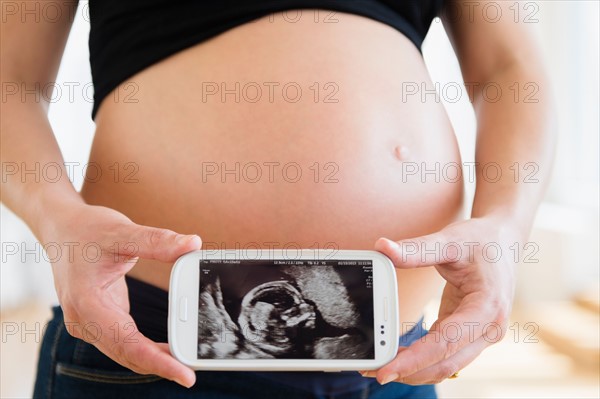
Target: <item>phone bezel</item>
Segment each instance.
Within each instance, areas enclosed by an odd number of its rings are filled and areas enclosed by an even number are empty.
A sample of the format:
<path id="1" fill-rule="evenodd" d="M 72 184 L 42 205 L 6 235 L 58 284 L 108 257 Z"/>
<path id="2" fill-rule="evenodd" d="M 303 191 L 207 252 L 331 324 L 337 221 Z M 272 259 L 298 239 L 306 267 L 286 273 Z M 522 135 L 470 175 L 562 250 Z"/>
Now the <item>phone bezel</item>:
<path id="1" fill-rule="evenodd" d="M 175 262 L 171 274 L 169 298 L 168 334 L 171 353 L 181 362 L 197 370 L 251 370 L 274 371 L 280 370 L 303 371 L 314 370 L 333 371 L 375 369 L 384 365 L 393 359 L 397 352 L 399 331 L 397 283 L 395 269 L 390 259 L 377 251 L 357 250 L 315 250 L 307 249 L 277 250 L 273 249 L 257 250 L 208 250 L 194 251 L 184 255 Z M 198 325 L 199 263 L 200 259 L 288 259 L 369 260 L 373 260 L 373 282 L 374 304 L 375 359 L 197 359 Z M 187 297 L 187 321 L 181 321 L 179 317 L 179 302 L 182 297 Z M 387 322 L 384 318 L 384 309 L 387 305 Z M 386 346 L 379 345 L 380 340 L 385 340 Z M 381 324 L 385 326 L 383 335 L 380 330 Z"/>

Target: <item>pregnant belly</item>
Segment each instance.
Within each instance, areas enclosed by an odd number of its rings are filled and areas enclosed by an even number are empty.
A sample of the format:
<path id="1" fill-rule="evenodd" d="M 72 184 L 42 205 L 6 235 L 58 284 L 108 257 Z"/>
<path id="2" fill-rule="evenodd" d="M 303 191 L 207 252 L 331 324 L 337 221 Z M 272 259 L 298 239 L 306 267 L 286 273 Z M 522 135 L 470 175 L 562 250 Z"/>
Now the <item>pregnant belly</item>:
<path id="1" fill-rule="evenodd" d="M 305 15 L 293 24 L 277 15 L 245 24 L 157 63 L 129 79 L 137 93 L 127 97 L 111 95 L 101 105 L 96 119 L 97 129 L 90 160 L 105 173 L 88 176 L 81 192 L 87 202 L 116 208 L 137 223 L 201 235 L 205 248 L 317 248 L 370 249 L 380 235 L 399 240 L 432 232 L 461 217 L 463 183 L 421 172 L 461 164 L 456 141 L 443 107 L 431 96 L 405 95 L 403 87 L 433 87 L 420 54 L 406 38 L 392 28 L 362 17 L 337 13 L 337 23 L 325 24 Z M 417 320 L 424 305 L 439 288 L 440 280 L 434 269 L 397 273 L 404 320 Z M 142 259 L 129 274 L 166 289 L 171 265 Z"/>

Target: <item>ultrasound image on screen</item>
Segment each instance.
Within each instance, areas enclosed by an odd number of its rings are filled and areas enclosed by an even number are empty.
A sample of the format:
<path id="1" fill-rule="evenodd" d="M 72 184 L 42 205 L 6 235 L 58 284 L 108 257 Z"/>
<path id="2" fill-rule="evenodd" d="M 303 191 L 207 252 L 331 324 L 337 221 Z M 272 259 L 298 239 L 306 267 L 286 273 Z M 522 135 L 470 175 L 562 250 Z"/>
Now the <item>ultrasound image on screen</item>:
<path id="1" fill-rule="evenodd" d="M 374 359 L 372 261 L 351 260 L 200 260 L 198 339 L 198 359 Z"/>

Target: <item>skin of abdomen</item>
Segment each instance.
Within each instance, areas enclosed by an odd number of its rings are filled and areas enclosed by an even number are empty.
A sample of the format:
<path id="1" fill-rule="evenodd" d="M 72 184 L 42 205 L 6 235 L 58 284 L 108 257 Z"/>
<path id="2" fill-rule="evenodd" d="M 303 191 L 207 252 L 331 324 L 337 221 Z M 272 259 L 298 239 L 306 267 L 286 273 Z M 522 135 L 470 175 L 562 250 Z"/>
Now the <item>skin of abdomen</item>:
<path id="1" fill-rule="evenodd" d="M 360 16 L 320 11 L 317 19 L 311 10 L 305 10 L 294 24 L 277 13 L 240 26 L 165 59 L 132 76 L 103 101 L 96 118 L 97 128 L 90 158 L 95 176 L 88 176 L 81 193 L 89 204 L 108 206 L 122 212 L 137 223 L 201 235 L 204 248 L 311 248 L 372 249 L 377 238 L 383 236 L 396 240 L 432 233 L 462 216 L 463 180 L 456 181 L 423 172 L 461 163 L 456 139 L 442 104 L 432 95 L 421 91 L 434 89 L 420 53 L 408 39 L 391 27 Z M 434 268 L 397 271 L 402 322 L 414 322 L 421 316 L 424 306 L 440 289 L 442 281 Z M 141 259 L 129 274 L 167 290 L 171 264 Z M 328 14 L 338 22 L 324 22 Z M 127 96 L 120 95 L 119 90 L 131 90 Z"/>

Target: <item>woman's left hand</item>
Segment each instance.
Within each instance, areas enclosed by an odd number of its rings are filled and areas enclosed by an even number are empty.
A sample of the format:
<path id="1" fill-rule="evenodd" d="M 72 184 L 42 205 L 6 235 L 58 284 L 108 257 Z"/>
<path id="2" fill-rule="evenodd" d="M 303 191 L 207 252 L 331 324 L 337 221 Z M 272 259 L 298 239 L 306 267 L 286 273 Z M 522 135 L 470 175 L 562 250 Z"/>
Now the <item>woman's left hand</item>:
<path id="1" fill-rule="evenodd" d="M 394 360 L 377 370 L 361 372 L 364 377 L 375 377 L 383 384 L 393 381 L 414 385 L 437 383 L 452 376 L 471 362 L 487 347 L 504 338 L 512 305 L 515 282 L 514 275 L 516 260 L 515 242 L 519 240 L 520 234 L 505 221 L 483 217 L 454 223 L 438 232 L 428 235 L 396 242 L 383 238 L 376 242 L 375 249 L 387 255 L 398 269 L 410 269 L 420 267 L 435 267 L 446 282 L 437 319 L 432 325 L 428 334 L 408 347 L 401 347 Z M 520 249 L 523 243 L 518 243 Z"/>

